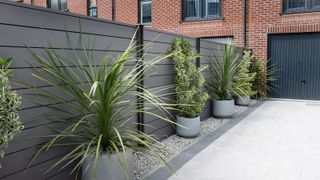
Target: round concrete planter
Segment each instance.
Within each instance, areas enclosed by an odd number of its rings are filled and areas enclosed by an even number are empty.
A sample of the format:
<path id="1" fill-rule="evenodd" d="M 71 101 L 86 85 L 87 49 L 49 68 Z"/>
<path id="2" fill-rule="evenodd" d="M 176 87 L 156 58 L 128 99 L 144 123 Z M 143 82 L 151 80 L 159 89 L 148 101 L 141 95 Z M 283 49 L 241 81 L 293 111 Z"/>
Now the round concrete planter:
<path id="1" fill-rule="evenodd" d="M 177 126 L 177 134 L 180 136 L 188 138 L 192 138 L 197 137 L 200 133 L 200 118 L 199 116 L 194 118 L 188 118 L 177 116 L 177 124 L 178 124 L 184 127 Z"/>
<path id="2" fill-rule="evenodd" d="M 116 153 L 112 154 L 101 154 L 99 158 L 96 165 L 96 178 L 95 180 L 129 180 L 133 178 L 133 159 L 132 152 L 130 151 L 126 151 L 127 157 L 128 166 L 126 170 L 127 172 L 127 176 L 125 175 L 121 169 L 121 166 L 119 162 L 118 157 Z M 93 180 L 94 178 L 94 161 L 95 155 L 91 153 L 84 161 L 82 168 L 83 177 L 82 180 Z M 125 161 L 126 163 L 125 157 L 123 152 L 119 154 L 122 159 L 124 163 Z"/>
<path id="3" fill-rule="evenodd" d="M 234 115 L 235 109 L 234 101 L 233 99 L 229 100 L 221 100 L 213 99 L 213 116 L 219 118 L 229 118 L 233 116 Z"/>
<path id="4" fill-rule="evenodd" d="M 236 104 L 242 106 L 248 106 L 250 103 L 250 96 L 246 95 L 244 95 L 236 97 Z"/>

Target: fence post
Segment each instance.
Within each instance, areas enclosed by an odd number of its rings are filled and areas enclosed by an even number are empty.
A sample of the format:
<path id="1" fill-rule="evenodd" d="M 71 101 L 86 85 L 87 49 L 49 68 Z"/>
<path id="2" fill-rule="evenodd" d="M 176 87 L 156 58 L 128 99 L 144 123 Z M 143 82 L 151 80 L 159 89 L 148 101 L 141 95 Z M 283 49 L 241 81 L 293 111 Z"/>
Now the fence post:
<path id="1" fill-rule="evenodd" d="M 137 48 L 137 52 L 136 56 L 139 61 L 136 62 L 139 63 L 138 73 L 140 73 L 139 78 L 138 76 L 139 82 L 138 86 L 140 87 L 144 87 L 144 82 L 143 61 L 140 61 L 143 60 L 144 51 L 143 50 L 144 40 L 144 36 L 143 29 L 144 31 L 143 25 L 138 25 L 137 30 L 136 40 Z M 140 112 L 137 112 L 137 121 L 138 125 L 137 127 L 138 131 L 143 132 L 144 132 L 144 113 Z M 141 97 L 137 97 L 137 109 L 140 110 L 144 108 L 143 102 L 144 103 L 143 99 Z M 138 87 L 138 92 L 142 93 L 143 91 L 143 89 L 139 88 Z"/>
<path id="2" fill-rule="evenodd" d="M 196 53 L 199 54 L 200 54 L 200 42 L 201 38 L 196 38 Z M 196 60 L 196 67 L 199 68 L 200 66 L 200 57 L 197 57 Z"/>

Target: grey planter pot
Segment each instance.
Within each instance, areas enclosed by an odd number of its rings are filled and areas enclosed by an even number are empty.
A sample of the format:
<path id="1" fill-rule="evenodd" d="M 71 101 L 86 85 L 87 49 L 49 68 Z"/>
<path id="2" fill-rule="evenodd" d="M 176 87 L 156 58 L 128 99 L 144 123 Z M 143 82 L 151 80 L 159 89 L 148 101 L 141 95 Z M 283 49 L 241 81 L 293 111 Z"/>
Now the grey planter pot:
<path id="1" fill-rule="evenodd" d="M 127 171 L 127 176 L 122 172 L 120 164 L 116 153 L 112 154 L 102 154 L 99 158 L 97 162 L 96 169 L 96 179 L 94 180 L 128 180 L 133 179 L 133 159 L 132 152 L 130 151 L 126 151 L 127 156 L 127 166 L 128 164 Z M 82 180 L 93 180 L 94 178 L 94 160 L 95 156 L 96 155 L 92 154 L 85 159 L 82 167 L 82 171 L 83 175 Z M 126 162 L 125 159 L 124 154 L 122 151 L 121 156 L 123 162 Z"/>
<path id="2" fill-rule="evenodd" d="M 213 116 L 219 118 L 229 118 L 233 116 L 234 115 L 235 109 L 234 101 L 233 99 L 229 100 L 225 100 L 221 101 L 222 100 L 213 99 L 213 108 L 212 113 L 213 111 Z"/>
<path id="3" fill-rule="evenodd" d="M 177 126 L 177 134 L 180 136 L 188 138 L 193 138 L 199 136 L 200 132 L 200 116 L 193 118 L 188 118 L 177 116 L 177 124 L 178 124 L 184 127 Z"/>
<path id="4" fill-rule="evenodd" d="M 250 96 L 246 95 L 244 95 L 236 97 L 236 104 L 242 106 L 248 106 L 250 104 L 250 100 L 251 100 Z"/>

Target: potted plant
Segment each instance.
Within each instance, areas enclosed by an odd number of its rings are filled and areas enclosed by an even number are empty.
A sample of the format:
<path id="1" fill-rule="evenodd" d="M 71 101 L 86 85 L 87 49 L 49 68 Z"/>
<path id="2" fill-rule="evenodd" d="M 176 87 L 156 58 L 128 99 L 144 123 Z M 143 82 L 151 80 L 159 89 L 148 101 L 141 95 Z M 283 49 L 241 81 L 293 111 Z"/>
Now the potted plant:
<path id="1" fill-rule="evenodd" d="M 277 80 L 278 76 L 279 69 L 277 68 L 276 64 L 268 64 L 268 60 L 266 60 L 262 58 L 256 58 L 258 59 L 254 60 L 250 67 L 250 72 L 255 74 L 253 82 L 253 90 L 256 92 L 255 97 L 256 99 L 265 98 L 267 97 L 269 93 L 273 91 L 277 91 L 277 86 L 274 82 Z"/>
<path id="2" fill-rule="evenodd" d="M 211 58 L 209 64 L 210 81 L 207 83 L 206 87 L 211 94 L 211 96 L 213 99 L 213 107 L 212 112 L 214 117 L 222 118 L 226 118 L 234 116 L 234 100 L 231 98 L 234 93 L 233 86 L 233 81 L 234 75 L 237 70 L 238 66 L 239 53 L 235 52 L 235 48 L 229 45 L 226 45 L 223 54 L 219 56 L 214 55 L 214 58 Z"/>
<path id="3" fill-rule="evenodd" d="M 181 38 L 177 38 L 174 42 L 170 51 L 169 52 L 173 54 L 172 59 L 174 63 L 176 73 L 175 82 L 176 104 L 178 105 L 177 110 L 178 108 L 177 123 L 181 126 L 177 126 L 177 134 L 180 136 L 189 138 L 196 137 L 200 134 L 200 118 L 199 114 L 202 110 L 208 97 L 208 93 L 203 93 L 201 88 L 203 87 L 205 81 L 201 74 L 201 72 L 206 68 L 197 68 L 193 61 L 200 56 L 195 54 L 192 51 L 191 43 Z"/>
<path id="4" fill-rule="evenodd" d="M 42 137 L 48 142 L 40 146 L 37 153 L 33 155 L 30 165 L 40 153 L 54 148 L 67 147 L 71 148 L 70 152 L 60 157 L 59 161 L 52 165 L 47 172 L 57 167 L 64 168 L 73 164 L 72 173 L 82 171 L 84 180 L 132 179 L 132 151 L 145 151 L 158 158 L 167 165 L 161 154 L 166 148 L 153 137 L 135 129 L 137 124 L 134 118 L 136 114 L 142 112 L 170 122 L 169 117 L 164 117 L 153 113 L 155 109 L 165 113 L 175 109 L 172 104 L 165 103 L 161 95 L 161 86 L 154 89 L 142 87 L 140 83 L 143 79 L 142 72 L 148 70 L 155 64 L 162 60 L 170 57 L 170 55 L 152 60 L 145 64 L 133 54 L 137 48 L 132 41 L 128 48 L 116 58 L 104 57 L 98 66 L 94 64 L 93 49 L 84 48 L 82 55 L 75 51 L 75 56 L 66 58 L 51 47 L 46 49 L 43 56 L 31 51 L 38 67 L 34 67 L 33 76 L 49 86 L 54 87 L 55 91 L 34 87 L 35 95 L 43 97 L 53 110 L 51 114 L 41 115 L 54 126 L 54 134 Z M 143 107 L 137 108 L 137 104 L 143 102 Z M 131 66 L 124 65 L 137 63 Z M 55 128 L 57 125 L 60 129 Z"/>
<path id="5" fill-rule="evenodd" d="M 13 73 L 9 68 L 13 60 L 12 58 L 0 58 L 0 114 L 0 158 L 4 158 L 4 150 L 7 146 L 9 141 L 11 141 L 16 133 L 20 132 L 23 128 L 22 124 L 19 120 L 19 116 L 16 110 L 20 107 L 21 101 L 21 97 L 17 95 L 15 91 L 12 91 L 9 82 L 9 76 Z M 0 166 L 1 169 L 1 163 Z"/>
<path id="6" fill-rule="evenodd" d="M 244 106 L 248 106 L 250 103 L 250 96 L 256 93 L 252 90 L 253 86 L 252 82 L 253 82 L 255 77 L 255 73 L 251 73 L 250 70 L 250 66 L 252 62 L 253 58 L 253 55 L 248 51 L 243 51 L 243 56 L 239 64 L 236 72 L 235 73 L 233 80 L 233 88 L 234 94 L 236 97 L 236 104 L 239 105 Z"/>

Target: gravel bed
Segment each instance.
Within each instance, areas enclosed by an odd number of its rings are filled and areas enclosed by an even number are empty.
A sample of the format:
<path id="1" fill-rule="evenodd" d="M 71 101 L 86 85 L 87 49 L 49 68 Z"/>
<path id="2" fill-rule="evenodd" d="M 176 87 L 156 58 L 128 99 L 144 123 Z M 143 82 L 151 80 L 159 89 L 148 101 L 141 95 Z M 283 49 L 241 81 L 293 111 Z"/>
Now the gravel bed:
<path id="1" fill-rule="evenodd" d="M 214 131 L 224 124 L 233 119 L 217 119 L 212 117 L 201 122 L 201 133 L 198 138 L 193 138 L 189 139 L 180 137 L 176 135 L 173 135 L 163 140 L 162 142 L 168 149 L 167 153 L 163 153 L 163 157 L 168 160 L 171 159 L 206 135 Z M 135 165 L 134 170 L 134 179 L 137 180 L 142 179 L 145 175 L 149 174 L 154 171 L 161 166 L 161 162 L 159 161 L 153 156 L 143 152 L 134 152 Z M 245 111 L 249 107 L 241 106 L 236 106 L 235 117 Z M 255 104 L 257 102 L 254 100 L 252 100 L 251 105 Z"/>

